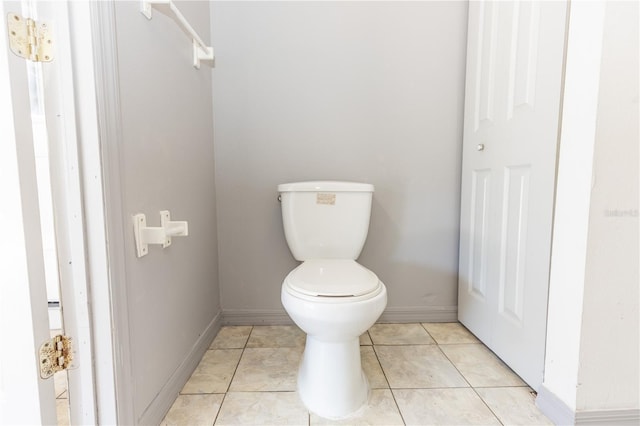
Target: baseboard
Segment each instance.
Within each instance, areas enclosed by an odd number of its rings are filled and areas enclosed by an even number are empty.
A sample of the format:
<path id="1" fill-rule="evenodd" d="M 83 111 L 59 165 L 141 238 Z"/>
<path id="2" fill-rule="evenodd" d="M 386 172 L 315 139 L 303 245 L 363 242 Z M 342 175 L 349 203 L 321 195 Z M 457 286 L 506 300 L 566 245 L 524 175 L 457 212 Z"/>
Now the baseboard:
<path id="1" fill-rule="evenodd" d="M 417 307 L 387 308 L 383 313 L 378 321 L 380 323 L 403 323 L 426 322 L 457 322 L 457 306 L 435 307 Z M 222 316 L 224 325 L 292 325 L 292 321 L 284 310 L 261 310 L 239 309 L 223 309 Z"/>
<path id="2" fill-rule="evenodd" d="M 219 312 L 208 325 L 203 333 L 194 345 L 185 359 L 171 376 L 165 385 L 144 412 L 138 421 L 138 424 L 160 424 L 166 414 L 173 404 L 183 386 L 191 376 L 197 366 L 216 335 L 222 326 L 222 314 Z"/>
<path id="3" fill-rule="evenodd" d="M 457 306 L 437 306 L 419 307 L 415 306 L 413 307 L 390 307 L 385 310 L 378 321 L 380 323 L 400 323 L 445 322 L 457 322 Z"/>
<path id="4" fill-rule="evenodd" d="M 222 309 L 223 325 L 292 325 L 293 322 L 284 310 L 261 310 L 239 309 L 230 309 L 232 310 Z"/>
<path id="5" fill-rule="evenodd" d="M 575 425 L 591 425 L 614 426 L 638 426 L 640 423 L 640 409 L 617 409 L 615 410 L 600 410 L 578 411 L 575 416 Z"/>
<path id="6" fill-rule="evenodd" d="M 538 391 L 538 395 L 536 399 L 536 405 L 544 415 L 545 415 L 556 425 L 625 426 L 636 426 L 640 424 L 640 409 L 591 410 L 583 411 L 575 411 L 569 407 L 558 397 L 550 391 L 542 384 Z"/>
<path id="7" fill-rule="evenodd" d="M 546 416 L 556 425 L 573 425 L 575 422 L 575 411 L 568 406 L 557 396 L 546 388 L 544 384 L 540 385 L 535 403 L 542 413 Z"/>

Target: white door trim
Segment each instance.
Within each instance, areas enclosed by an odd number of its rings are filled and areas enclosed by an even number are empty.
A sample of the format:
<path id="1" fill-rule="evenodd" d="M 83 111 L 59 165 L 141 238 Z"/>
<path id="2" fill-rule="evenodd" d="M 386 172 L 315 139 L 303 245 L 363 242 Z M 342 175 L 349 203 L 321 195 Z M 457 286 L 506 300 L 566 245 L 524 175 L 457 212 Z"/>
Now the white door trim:
<path id="1" fill-rule="evenodd" d="M 69 14 L 69 5 L 68 1 L 50 2 L 34 2 L 39 19 L 52 21 L 53 38 L 56 48 L 54 61 L 42 65 L 44 84 L 44 105 L 49 148 L 51 187 L 58 259 L 58 271 L 60 278 L 64 333 L 73 339 L 74 358 L 68 374 L 69 412 L 71 422 L 75 424 L 95 424 L 97 420 L 96 391 L 94 380 L 93 343 L 90 293 L 86 256 L 83 201 L 77 129 L 75 89 Z"/>
<path id="2" fill-rule="evenodd" d="M 123 249 L 125 240 L 124 233 L 132 229 L 121 215 L 123 202 L 120 178 L 120 145 L 122 141 L 120 107 L 115 14 L 115 2 L 89 2 L 89 4 L 76 5 L 79 9 L 87 7 L 90 16 L 91 38 L 91 46 L 86 51 L 92 51 L 93 83 L 91 88 L 95 97 L 96 113 L 93 117 L 97 120 L 94 127 L 97 131 L 97 144 L 92 147 L 96 150 L 94 160 L 100 168 L 101 194 L 102 206 L 94 205 L 94 213 L 101 216 L 96 222 L 96 228 L 101 224 L 107 244 L 103 247 L 107 261 L 101 267 L 107 268 L 110 308 L 108 312 L 103 312 L 103 330 L 108 317 L 113 345 L 112 350 L 108 355 L 113 357 L 113 373 L 115 381 L 115 394 L 117 398 L 117 424 L 135 424 L 134 389 L 127 298 L 125 258 Z M 100 244 L 100 239 L 96 238 L 95 244 Z"/>

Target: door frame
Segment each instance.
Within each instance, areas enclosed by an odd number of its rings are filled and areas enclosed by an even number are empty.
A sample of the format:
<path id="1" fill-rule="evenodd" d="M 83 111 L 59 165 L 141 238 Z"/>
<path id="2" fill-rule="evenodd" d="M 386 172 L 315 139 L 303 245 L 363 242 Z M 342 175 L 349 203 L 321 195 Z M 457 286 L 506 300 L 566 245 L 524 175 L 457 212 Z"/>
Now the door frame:
<path id="1" fill-rule="evenodd" d="M 120 174 L 122 133 L 115 12 L 115 2 L 95 1 L 89 2 L 72 2 L 72 24 L 77 34 L 81 32 L 83 36 L 77 38 L 78 50 L 92 53 L 76 60 L 76 66 L 85 68 L 85 72 L 80 72 L 83 81 L 78 82 L 82 106 L 79 119 L 85 123 L 90 139 L 83 142 L 84 158 L 83 163 L 92 167 L 93 173 L 85 174 L 85 202 L 91 201 L 90 205 L 84 205 L 89 225 L 96 233 L 88 233 L 88 248 L 97 255 L 88 261 L 92 264 L 95 303 L 101 306 L 99 311 L 94 308 L 94 322 L 96 357 L 96 385 L 102 390 L 98 393 L 99 423 L 110 424 L 135 424 L 134 396 L 135 384 L 132 379 L 133 375 L 129 323 L 125 253 L 125 233 L 131 231 L 131 226 L 122 215 L 122 201 Z"/>
<path id="2" fill-rule="evenodd" d="M 71 46 L 72 35 L 68 1 L 54 2 L 34 1 L 33 5 L 39 20 L 51 22 L 54 44 L 54 60 L 41 65 L 44 83 L 44 104 L 49 151 L 50 172 L 54 222 L 64 334 L 72 337 L 74 355 L 71 367 L 67 372 L 69 415 L 71 423 L 93 424 L 97 422 L 96 389 L 94 381 L 95 376 L 92 321 L 91 313 L 92 305 L 88 271 L 86 239 L 91 230 L 85 228 L 85 214 L 83 210 L 83 195 L 81 171 L 84 167 L 79 157 L 81 139 L 77 131 L 77 114 L 74 65 Z"/>
<path id="3" fill-rule="evenodd" d="M 74 424 L 106 424 L 133 423 L 133 415 L 126 415 L 133 391 L 129 371 L 127 310 L 120 308 L 127 298 L 117 290 L 125 287 L 117 260 L 121 254 L 117 236 L 125 231 L 116 221 L 107 222 L 108 215 L 114 212 L 109 189 L 118 187 L 108 183 L 103 171 L 109 168 L 109 147 L 118 125 L 118 103 L 110 103 L 117 94 L 109 80 L 115 67 L 115 36 L 112 4 L 104 2 L 75 2 L 67 0 L 43 4 L 39 20 L 49 21 L 54 35 L 54 70 L 48 70 L 48 89 L 54 92 L 53 101 L 46 105 L 47 115 L 54 118 L 47 128 L 59 146 L 52 157 L 52 184 L 57 235 L 62 235 L 59 253 L 60 274 L 65 278 L 62 291 L 65 327 L 69 329 L 75 348 L 75 370 L 69 371 L 70 421 Z M 0 403 L 3 408 L 2 422 L 55 424 L 56 415 L 52 380 L 38 379 L 36 349 L 48 336 L 48 326 L 34 327 L 32 315 L 42 324 L 48 324 L 44 269 L 29 252 L 37 253 L 40 226 L 35 181 L 35 167 L 29 166 L 29 145 L 33 149 L 30 120 L 15 123 L 17 135 L 24 142 L 2 146 L 7 155 L 2 158 L 8 179 L 0 187 L 15 201 L 6 212 L 9 219 L 23 217 L 0 247 L 3 253 L 19 254 L 14 262 L 1 270 L 25 285 L 0 287 L 0 293 L 15 301 L 11 309 L 2 310 L 4 314 L 19 318 L 2 324 L 11 324 L 9 336 L 20 338 L 11 345 L 17 350 L 0 358 L 0 377 L 12 379 L 17 373 L 29 389 L 28 394 L 0 389 Z M 0 91 L 10 94 L 2 99 L 5 106 L 18 101 L 21 109 L 29 108 L 25 66 L 23 82 L 10 76 L 0 82 Z M 2 33 L 3 55 L 0 66 L 17 68 Z M 0 4 L 3 21 L 9 9 L 23 15 L 20 1 Z M 112 172 L 105 175 L 116 180 L 120 174 Z M 20 99 L 15 91 L 19 89 L 24 93 Z M 7 126 L 8 134 L 13 134 L 12 126 Z M 30 109 L 22 114 L 30 118 Z"/>
<path id="4" fill-rule="evenodd" d="M 69 32 L 74 35 L 70 40 L 71 61 L 75 94 L 75 114 L 80 151 L 83 215 L 85 230 L 85 248 L 89 301 L 91 308 L 89 326 L 92 334 L 96 415 L 94 424 L 134 424 L 133 398 L 134 386 L 131 379 L 130 344 L 124 261 L 124 232 L 129 229 L 120 217 L 119 162 L 117 147 L 120 140 L 120 121 L 119 90 L 117 83 L 117 50 L 113 2 L 79 2 L 67 0 Z"/>

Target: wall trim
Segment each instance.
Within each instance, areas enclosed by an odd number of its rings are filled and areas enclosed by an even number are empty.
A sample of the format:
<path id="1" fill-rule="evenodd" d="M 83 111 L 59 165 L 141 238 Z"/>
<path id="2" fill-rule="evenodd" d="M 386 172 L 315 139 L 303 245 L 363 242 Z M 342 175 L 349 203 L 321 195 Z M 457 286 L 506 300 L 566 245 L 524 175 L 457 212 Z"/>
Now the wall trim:
<path id="1" fill-rule="evenodd" d="M 222 309 L 223 325 L 292 325 L 293 322 L 284 310 L 236 309 Z"/>
<path id="2" fill-rule="evenodd" d="M 122 140 L 119 73 L 118 72 L 115 6 L 113 2 L 91 2 L 90 11 L 92 34 L 94 45 L 92 54 L 95 67 L 96 105 L 102 168 L 103 191 L 108 277 L 111 309 L 116 408 L 118 424 L 135 424 L 134 390 L 132 379 L 132 364 L 128 299 L 126 265 L 124 252 L 125 230 L 129 228 L 121 216 L 124 189 L 120 180 L 120 157 Z M 98 415 L 102 407 L 98 406 Z"/>
<path id="3" fill-rule="evenodd" d="M 387 308 L 380 317 L 378 323 L 403 323 L 426 322 L 457 322 L 457 306 L 432 306 L 430 307 L 397 307 Z M 223 325 L 289 325 L 293 324 L 287 313 L 283 310 L 237 309 L 222 309 Z"/>
<path id="4" fill-rule="evenodd" d="M 457 322 L 457 306 L 414 306 L 412 307 L 390 307 L 385 310 L 378 321 L 380 323 L 405 323 L 428 322 Z"/>
<path id="5" fill-rule="evenodd" d="M 581 425 L 623 426 L 630 425 L 637 426 L 640 422 L 640 409 L 616 409 L 614 410 L 600 410 L 578 411 L 575 416 L 575 425 Z"/>
<path id="6" fill-rule="evenodd" d="M 538 395 L 535 402 L 540 411 L 552 421 L 555 425 L 590 425 L 613 426 L 637 426 L 640 422 L 640 409 L 612 409 L 576 411 L 567 406 L 559 397 L 550 391 L 542 384 L 538 391 Z"/>
<path id="7" fill-rule="evenodd" d="M 189 379 L 222 326 L 223 314 L 219 311 L 208 325 L 185 358 L 167 381 L 156 397 L 152 401 L 138 420 L 137 424 L 160 424 L 164 417 L 171 407 L 185 384 Z"/>
<path id="8" fill-rule="evenodd" d="M 542 413 L 550 419 L 555 425 L 573 425 L 575 421 L 575 411 L 568 406 L 556 395 L 545 387 L 544 382 L 538 390 L 538 394 L 535 403 Z"/>

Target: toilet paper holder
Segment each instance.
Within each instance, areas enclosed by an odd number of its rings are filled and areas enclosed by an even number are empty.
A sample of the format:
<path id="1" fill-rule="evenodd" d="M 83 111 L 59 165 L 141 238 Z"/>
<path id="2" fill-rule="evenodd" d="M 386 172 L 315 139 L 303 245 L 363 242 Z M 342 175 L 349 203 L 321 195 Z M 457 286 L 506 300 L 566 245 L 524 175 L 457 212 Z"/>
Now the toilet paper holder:
<path id="1" fill-rule="evenodd" d="M 188 236 L 188 223 L 185 221 L 171 221 L 169 210 L 160 211 L 161 227 L 147 227 L 145 214 L 140 213 L 133 216 L 134 233 L 137 257 L 145 256 L 148 252 L 148 244 L 162 244 L 162 247 L 165 248 L 171 245 L 171 238 L 179 236 Z"/>

